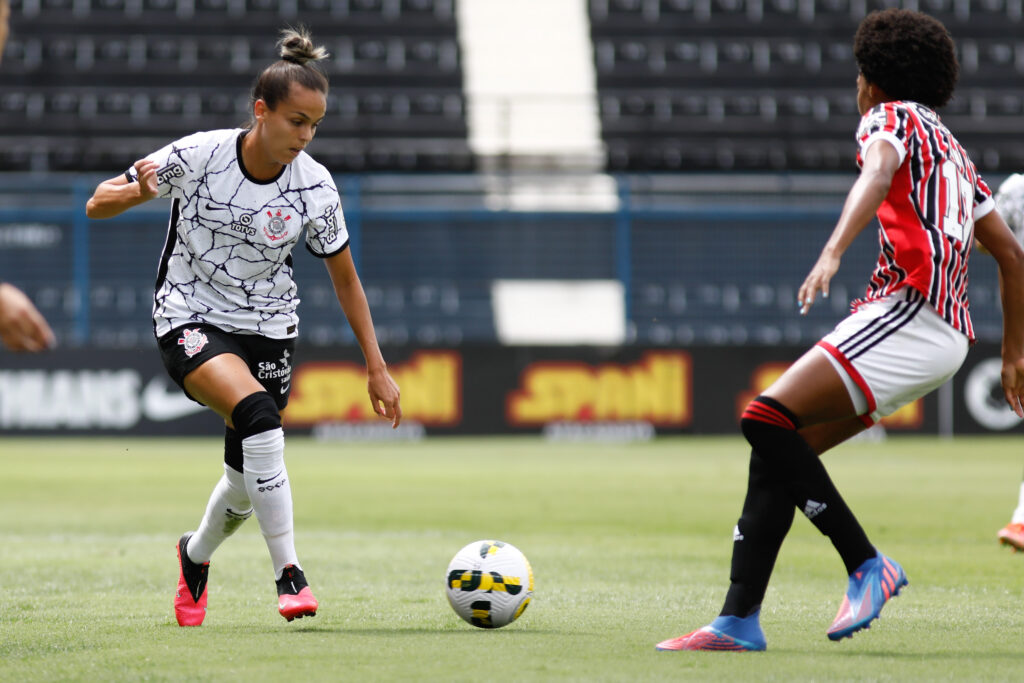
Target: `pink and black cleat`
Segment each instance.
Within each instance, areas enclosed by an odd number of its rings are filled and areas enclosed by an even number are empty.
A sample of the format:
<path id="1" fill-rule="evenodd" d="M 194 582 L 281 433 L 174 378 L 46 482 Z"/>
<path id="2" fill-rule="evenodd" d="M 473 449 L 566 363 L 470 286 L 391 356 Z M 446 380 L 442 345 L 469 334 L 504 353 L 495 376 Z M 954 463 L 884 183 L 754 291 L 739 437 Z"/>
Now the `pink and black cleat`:
<path id="1" fill-rule="evenodd" d="M 283 570 L 281 579 L 276 581 L 279 598 L 279 613 L 289 622 L 297 618 L 316 615 L 318 607 L 318 602 L 312 593 L 301 569 L 293 565 L 287 565 Z"/>
<path id="2" fill-rule="evenodd" d="M 181 537 L 176 545 L 179 564 L 179 578 L 174 601 L 174 608 L 175 616 L 179 626 L 200 626 L 205 618 L 207 603 L 207 584 L 209 569 L 209 562 L 203 563 L 195 563 L 190 560 L 187 554 L 187 544 L 193 533 L 189 532 Z"/>

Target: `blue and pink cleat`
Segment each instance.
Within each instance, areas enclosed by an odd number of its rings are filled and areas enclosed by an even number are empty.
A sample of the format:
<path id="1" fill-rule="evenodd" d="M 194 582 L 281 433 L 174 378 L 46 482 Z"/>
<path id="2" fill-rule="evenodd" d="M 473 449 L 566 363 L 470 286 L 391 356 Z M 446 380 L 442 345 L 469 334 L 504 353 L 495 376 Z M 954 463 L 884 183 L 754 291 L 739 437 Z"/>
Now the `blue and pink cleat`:
<path id="1" fill-rule="evenodd" d="M 871 622 L 879 616 L 883 607 L 888 600 L 898 595 L 902 587 L 908 585 L 908 580 L 902 566 L 879 552 L 876 557 L 866 561 L 850 575 L 848 589 L 834 621 L 827 632 L 828 638 L 835 641 L 852 636 L 855 632 L 869 627 Z"/>
<path id="2" fill-rule="evenodd" d="M 710 624 L 694 632 L 658 643 L 655 649 L 661 651 L 731 651 L 735 652 L 762 651 L 766 649 L 766 641 L 759 622 L 759 610 L 744 618 L 733 616 L 719 616 Z"/>

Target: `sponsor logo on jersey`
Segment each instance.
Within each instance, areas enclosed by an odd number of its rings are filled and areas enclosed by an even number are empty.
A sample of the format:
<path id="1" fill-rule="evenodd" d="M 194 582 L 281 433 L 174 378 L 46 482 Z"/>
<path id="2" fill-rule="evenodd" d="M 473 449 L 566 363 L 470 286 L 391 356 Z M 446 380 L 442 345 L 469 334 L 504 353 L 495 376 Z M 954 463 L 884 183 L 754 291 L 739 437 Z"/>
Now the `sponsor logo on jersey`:
<path id="1" fill-rule="evenodd" d="M 179 346 L 183 346 L 185 354 L 191 359 L 202 350 L 208 342 L 208 337 L 198 328 L 196 329 L 185 329 L 182 336 L 177 342 Z"/>
<path id="2" fill-rule="evenodd" d="M 291 219 L 291 215 L 282 216 L 282 212 L 279 208 L 275 214 L 267 210 L 267 214 L 270 218 L 269 222 L 264 225 L 263 230 L 265 235 L 272 241 L 276 241 L 285 237 L 288 230 L 287 221 Z"/>
<path id="3" fill-rule="evenodd" d="M 336 205 L 331 205 L 318 220 L 311 221 L 309 228 L 316 232 L 322 249 L 326 252 L 330 250 L 334 247 L 339 235 L 339 230 Z"/>
<path id="4" fill-rule="evenodd" d="M 182 178 L 185 174 L 184 170 L 179 163 L 170 163 L 157 171 L 157 179 L 159 183 L 166 183 L 175 178 Z"/>
<path id="5" fill-rule="evenodd" d="M 336 208 L 332 206 L 325 213 L 323 217 L 325 224 L 324 238 L 329 242 L 334 242 L 338 236 L 338 225 Z"/>
<path id="6" fill-rule="evenodd" d="M 267 380 L 276 379 L 280 381 L 280 393 L 284 394 L 289 390 L 291 378 L 292 368 L 290 364 L 290 355 L 287 349 L 282 352 L 282 357 L 276 361 L 262 361 L 258 362 L 257 377 L 260 380 Z"/>
<path id="7" fill-rule="evenodd" d="M 256 229 L 253 225 L 254 218 L 254 214 L 242 214 L 237 221 L 231 223 L 231 230 L 250 236 L 256 236 Z"/>

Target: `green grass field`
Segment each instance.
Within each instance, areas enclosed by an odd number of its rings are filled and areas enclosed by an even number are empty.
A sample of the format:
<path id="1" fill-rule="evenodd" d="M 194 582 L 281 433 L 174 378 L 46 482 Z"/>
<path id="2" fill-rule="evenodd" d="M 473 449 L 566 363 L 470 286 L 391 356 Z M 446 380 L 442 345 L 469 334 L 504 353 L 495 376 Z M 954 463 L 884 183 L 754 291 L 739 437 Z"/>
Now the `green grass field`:
<path id="1" fill-rule="evenodd" d="M 842 565 L 830 544 L 800 514 L 783 549 L 762 613 L 767 653 L 655 653 L 654 643 L 701 626 L 717 614 L 727 585 L 732 532 L 745 489 L 746 449 L 739 438 L 679 438 L 632 445 L 553 445 L 537 439 L 437 439 L 405 444 L 346 444 L 290 439 L 287 458 L 295 501 L 298 552 L 321 606 L 318 617 L 287 623 L 278 616 L 269 559 L 253 519 L 218 551 L 211 568 L 208 617 L 201 628 L 181 629 L 170 606 L 177 575 L 174 544 L 181 532 L 195 528 L 220 470 L 220 442 L 186 438 L 154 440 L 0 439 L 0 680 L 157 680 L 236 681 L 286 680 L 593 681 L 690 680 L 1019 680 L 1024 662 L 1024 558 L 998 546 L 994 538 L 1016 502 L 1024 451 L 1018 438 L 905 439 L 846 445 L 827 457 L 831 473 L 877 546 L 903 563 L 912 583 L 870 630 L 837 644 L 824 637 L 847 584 Z M 500 631 L 477 630 L 455 617 L 443 594 L 444 573 L 451 556 L 466 542 L 491 537 L 514 543 L 529 556 L 537 578 L 534 601 L 519 621 Z"/>

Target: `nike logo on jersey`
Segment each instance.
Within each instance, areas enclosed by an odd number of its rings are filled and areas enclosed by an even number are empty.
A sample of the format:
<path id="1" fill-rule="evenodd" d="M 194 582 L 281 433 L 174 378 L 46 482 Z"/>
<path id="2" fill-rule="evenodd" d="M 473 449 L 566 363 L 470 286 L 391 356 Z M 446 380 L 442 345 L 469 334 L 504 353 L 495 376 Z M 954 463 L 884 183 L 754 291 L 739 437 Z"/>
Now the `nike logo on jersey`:
<path id="1" fill-rule="evenodd" d="M 257 484 L 264 484 L 273 480 L 280 476 L 283 470 L 269 478 L 263 479 L 257 478 Z"/>
<path id="2" fill-rule="evenodd" d="M 288 383 L 283 383 L 281 386 L 280 390 L 280 394 L 284 394 L 289 390 L 290 386 L 290 382 Z"/>
<path id="3" fill-rule="evenodd" d="M 213 211 L 220 210 L 220 207 L 207 203 L 205 207 L 205 209 L 209 211 Z"/>

